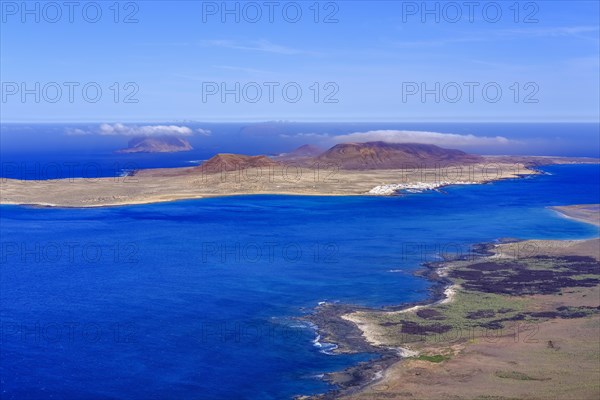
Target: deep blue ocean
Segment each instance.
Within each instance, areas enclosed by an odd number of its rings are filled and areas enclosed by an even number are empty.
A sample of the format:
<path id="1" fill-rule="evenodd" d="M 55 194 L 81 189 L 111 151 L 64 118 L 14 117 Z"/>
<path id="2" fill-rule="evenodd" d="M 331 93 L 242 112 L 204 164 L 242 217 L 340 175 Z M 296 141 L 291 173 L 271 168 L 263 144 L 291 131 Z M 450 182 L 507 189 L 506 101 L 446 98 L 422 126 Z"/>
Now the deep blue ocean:
<path id="1" fill-rule="evenodd" d="M 309 313 L 322 301 L 349 303 L 376 307 L 428 299 L 431 282 L 412 274 L 422 262 L 435 260 L 439 252 L 467 252 L 471 244 L 507 237 L 572 239 L 598 236 L 598 228 L 559 216 L 547 206 L 598 202 L 600 195 L 600 165 L 566 165 L 544 167 L 548 174 L 481 185 L 448 187 L 443 193 L 433 192 L 395 197 L 324 197 L 246 196 L 97 209 L 72 209 L 1 206 L 0 315 L 1 319 L 0 398 L 4 399 L 285 399 L 297 394 L 321 393 L 330 387 L 319 378 L 324 372 L 342 369 L 372 355 L 329 355 L 327 344 L 315 344 L 315 331 L 294 318 Z"/>

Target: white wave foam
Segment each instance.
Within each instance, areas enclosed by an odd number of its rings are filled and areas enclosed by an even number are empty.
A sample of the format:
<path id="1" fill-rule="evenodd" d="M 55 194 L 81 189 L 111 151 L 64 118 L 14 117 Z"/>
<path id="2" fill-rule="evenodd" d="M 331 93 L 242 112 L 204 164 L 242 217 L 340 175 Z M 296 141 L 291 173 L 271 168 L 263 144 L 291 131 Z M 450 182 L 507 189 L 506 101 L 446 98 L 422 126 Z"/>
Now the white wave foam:
<path id="1" fill-rule="evenodd" d="M 337 345 L 332 343 L 320 342 L 321 338 L 321 337 L 318 333 L 313 341 L 313 345 L 321 350 L 319 350 L 319 351 L 324 354 L 330 355 L 334 355 L 333 351 L 339 347 Z"/>

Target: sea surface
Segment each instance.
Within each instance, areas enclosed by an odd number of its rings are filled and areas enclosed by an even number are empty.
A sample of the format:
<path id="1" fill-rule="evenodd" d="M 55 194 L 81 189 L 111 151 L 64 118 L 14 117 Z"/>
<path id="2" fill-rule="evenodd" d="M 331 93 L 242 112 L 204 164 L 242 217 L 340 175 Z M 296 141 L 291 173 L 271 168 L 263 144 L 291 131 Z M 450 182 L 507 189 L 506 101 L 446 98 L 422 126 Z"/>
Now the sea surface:
<path id="1" fill-rule="evenodd" d="M 282 399 L 329 390 L 330 386 L 320 379 L 321 374 L 345 368 L 374 355 L 330 355 L 332 345 L 318 342 L 314 329 L 295 318 L 312 312 L 319 302 L 339 302 L 376 307 L 426 300 L 432 283 L 412 274 L 424 262 L 437 260 L 440 253 L 467 253 L 472 244 L 508 237 L 523 238 L 581 239 L 598 236 L 598 228 L 559 216 L 547 206 L 599 202 L 599 165 L 567 165 L 543 167 L 547 174 L 486 184 L 448 187 L 441 191 L 394 197 L 328 197 L 244 196 L 96 209 L 73 209 L 0 206 L 1 253 L 0 258 L 0 398 L 7 399 Z"/>

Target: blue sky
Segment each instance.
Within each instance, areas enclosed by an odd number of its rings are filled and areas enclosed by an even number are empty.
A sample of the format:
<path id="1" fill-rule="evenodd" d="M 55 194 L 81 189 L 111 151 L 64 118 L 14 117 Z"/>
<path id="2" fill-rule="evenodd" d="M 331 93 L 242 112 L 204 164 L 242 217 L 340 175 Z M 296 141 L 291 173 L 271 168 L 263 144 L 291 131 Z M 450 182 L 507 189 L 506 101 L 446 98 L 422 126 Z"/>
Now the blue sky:
<path id="1" fill-rule="evenodd" d="M 599 121 L 599 3 L 595 1 L 556 1 L 516 2 L 519 12 L 515 14 L 515 2 L 478 2 L 471 17 L 463 2 L 427 2 L 429 8 L 439 8 L 439 21 L 434 14 L 422 15 L 422 2 L 381 1 L 377 2 L 343 1 L 318 3 L 319 15 L 315 16 L 314 2 L 275 2 L 272 23 L 265 2 L 228 2 L 229 9 L 239 8 L 237 23 L 235 14 L 221 15 L 223 2 L 168 1 L 121 2 L 117 17 L 111 1 L 99 2 L 102 15 L 97 23 L 85 21 L 82 9 L 88 2 L 78 3 L 70 23 L 67 8 L 61 8 L 62 16 L 52 23 L 56 11 L 39 2 L 39 23 L 33 14 L 23 15 L 21 2 L 2 2 L 1 40 L 2 121 L 89 121 L 112 122 L 145 121 L 258 121 L 262 120 L 345 121 Z M 86 101 L 81 88 L 90 82 L 103 91 L 97 102 Z M 239 103 L 232 93 L 221 99 L 221 88 L 235 89 L 239 83 Z M 40 94 L 39 104 L 32 93 L 21 98 L 23 86 Z M 68 82 L 75 82 L 72 102 L 68 97 Z M 292 23 L 297 8 L 303 12 L 298 22 Z M 263 16 L 252 23 L 257 5 Z M 286 100 L 282 89 L 286 84 L 291 93 Z M 93 19 L 95 9 L 87 7 L 89 20 Z M 128 14 L 138 22 L 122 23 Z M 123 102 L 128 93 L 137 103 Z M 119 99 L 115 100 L 115 81 L 119 87 Z M 273 100 L 269 101 L 269 87 L 273 87 Z M 257 100 L 256 86 L 263 91 Z M 423 98 L 422 89 L 432 91 Z M 456 10 L 463 14 L 456 22 Z M 329 14 L 331 23 L 323 23 Z M 219 90 L 211 95 L 207 89 Z"/>

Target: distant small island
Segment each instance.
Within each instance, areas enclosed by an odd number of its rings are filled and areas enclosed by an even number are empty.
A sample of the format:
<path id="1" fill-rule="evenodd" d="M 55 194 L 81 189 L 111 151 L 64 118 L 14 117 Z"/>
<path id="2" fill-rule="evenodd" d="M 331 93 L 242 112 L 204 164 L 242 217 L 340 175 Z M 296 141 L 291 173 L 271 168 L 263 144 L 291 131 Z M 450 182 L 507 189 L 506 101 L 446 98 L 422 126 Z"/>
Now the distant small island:
<path id="1" fill-rule="evenodd" d="M 179 137 L 163 135 L 165 136 L 152 137 L 144 136 L 136 137 L 130 140 L 127 148 L 119 150 L 116 153 L 171 153 L 176 152 L 189 151 L 193 149 L 190 143 L 185 139 Z"/>

